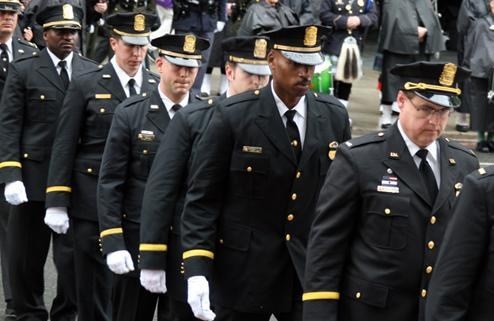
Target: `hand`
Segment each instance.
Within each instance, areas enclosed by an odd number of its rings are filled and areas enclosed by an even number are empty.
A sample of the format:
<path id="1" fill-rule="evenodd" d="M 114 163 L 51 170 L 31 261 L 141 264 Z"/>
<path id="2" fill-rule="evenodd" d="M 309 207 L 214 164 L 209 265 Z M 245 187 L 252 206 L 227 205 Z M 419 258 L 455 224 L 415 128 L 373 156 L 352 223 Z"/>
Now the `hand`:
<path id="1" fill-rule="evenodd" d="M 353 29 L 357 28 L 360 24 L 360 18 L 357 16 L 349 16 L 347 20 L 347 28 L 349 29 Z"/>
<path id="2" fill-rule="evenodd" d="M 164 270 L 156 270 L 142 269 L 140 275 L 140 282 L 143 287 L 147 290 L 153 293 L 167 293 L 166 280 L 166 274 Z"/>
<path id="3" fill-rule="evenodd" d="M 217 24 L 215 32 L 221 32 L 224 28 L 226 23 L 223 21 L 217 21 Z"/>
<path id="4" fill-rule="evenodd" d="M 48 207 L 46 211 L 44 219 L 44 223 L 50 227 L 55 233 L 60 234 L 66 234 L 69 227 L 69 220 L 66 207 Z"/>
<path id="5" fill-rule="evenodd" d="M 102 14 L 106 12 L 108 8 L 107 2 L 99 2 L 95 4 L 93 8 L 96 13 Z"/>
<path id="6" fill-rule="evenodd" d="M 25 28 L 24 28 L 23 32 L 23 36 L 26 41 L 31 41 L 33 38 L 33 32 L 31 28 L 29 27 Z"/>
<path id="7" fill-rule="evenodd" d="M 424 27 L 419 26 L 417 27 L 418 33 L 419 42 L 423 42 L 427 33 L 427 29 Z"/>
<path id="8" fill-rule="evenodd" d="M 106 258 L 106 263 L 110 270 L 116 274 L 124 274 L 134 270 L 134 265 L 130 253 L 126 250 L 118 250 L 120 251 L 115 251 L 108 254 Z"/>
<path id="9" fill-rule="evenodd" d="M 8 203 L 12 205 L 18 205 L 24 203 L 28 201 L 26 192 L 25 187 L 22 181 L 12 181 L 14 182 L 6 183 L 4 193 L 5 198 Z"/>
<path id="10" fill-rule="evenodd" d="M 191 308 L 196 318 L 206 321 L 213 321 L 216 315 L 211 311 L 210 307 L 209 290 L 209 286 L 208 282 L 204 276 L 194 276 L 187 279 L 188 286 L 188 296 L 187 301 Z"/>

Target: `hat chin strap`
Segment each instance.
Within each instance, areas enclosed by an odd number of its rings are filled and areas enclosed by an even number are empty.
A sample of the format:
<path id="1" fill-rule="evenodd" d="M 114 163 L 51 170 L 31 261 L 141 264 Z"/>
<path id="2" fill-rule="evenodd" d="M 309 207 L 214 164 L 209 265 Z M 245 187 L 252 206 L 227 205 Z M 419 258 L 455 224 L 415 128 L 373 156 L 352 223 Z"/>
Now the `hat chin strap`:
<path id="1" fill-rule="evenodd" d="M 424 83 L 420 83 L 406 82 L 404 86 L 405 91 L 406 90 L 431 90 L 443 92 L 452 93 L 458 95 L 462 94 L 461 93 L 461 89 L 444 86 L 435 85 Z"/>

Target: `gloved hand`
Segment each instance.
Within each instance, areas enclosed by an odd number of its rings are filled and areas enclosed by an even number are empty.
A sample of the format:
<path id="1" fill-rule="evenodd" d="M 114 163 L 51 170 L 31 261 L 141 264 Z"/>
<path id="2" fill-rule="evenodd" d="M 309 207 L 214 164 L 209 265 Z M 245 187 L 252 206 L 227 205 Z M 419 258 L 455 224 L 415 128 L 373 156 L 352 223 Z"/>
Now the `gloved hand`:
<path id="1" fill-rule="evenodd" d="M 147 290 L 153 293 L 167 293 L 166 280 L 166 274 L 164 270 L 156 270 L 142 269 L 140 275 L 140 282 L 143 287 Z"/>
<path id="2" fill-rule="evenodd" d="M 69 227 L 69 218 L 67 212 L 67 207 L 48 207 L 46 211 L 44 219 L 44 223 L 50 227 L 55 233 L 60 234 L 65 234 Z"/>
<path id="3" fill-rule="evenodd" d="M 106 258 L 106 263 L 111 271 L 117 274 L 124 274 L 135 270 L 134 265 L 130 253 L 126 250 L 120 250 L 109 253 Z"/>
<path id="4" fill-rule="evenodd" d="M 187 300 L 196 318 L 207 321 L 212 321 L 217 316 L 210 310 L 209 285 L 207 279 L 203 276 L 194 276 L 187 279 L 188 286 L 188 296 Z"/>
<path id="5" fill-rule="evenodd" d="M 223 21 L 217 21 L 217 24 L 215 32 L 219 32 L 223 31 L 224 28 L 226 23 Z"/>
<path id="6" fill-rule="evenodd" d="M 12 182 L 6 183 L 4 193 L 5 198 L 8 203 L 12 205 L 18 205 L 28 201 L 26 192 L 25 187 L 22 181 L 14 181 Z"/>

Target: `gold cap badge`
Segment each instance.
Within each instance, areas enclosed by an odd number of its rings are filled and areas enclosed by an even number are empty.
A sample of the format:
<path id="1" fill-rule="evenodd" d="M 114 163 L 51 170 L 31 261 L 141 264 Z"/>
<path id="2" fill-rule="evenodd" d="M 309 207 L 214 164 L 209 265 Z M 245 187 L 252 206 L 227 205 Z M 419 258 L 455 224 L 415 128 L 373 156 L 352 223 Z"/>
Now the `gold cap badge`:
<path id="1" fill-rule="evenodd" d="M 315 46 L 317 42 L 317 32 L 318 30 L 316 26 L 310 26 L 305 29 L 304 46 Z"/>
<path id="2" fill-rule="evenodd" d="M 74 14 L 72 5 L 68 4 L 64 4 L 62 8 L 63 14 L 63 19 L 68 20 L 73 20 L 74 18 Z"/>
<path id="3" fill-rule="evenodd" d="M 183 51 L 190 53 L 194 53 L 196 48 L 196 37 L 193 35 L 189 35 L 186 35 L 184 40 Z"/>
<path id="4" fill-rule="evenodd" d="M 456 65 L 451 63 L 448 63 L 444 65 L 443 70 L 439 79 L 439 83 L 444 86 L 450 86 L 453 84 L 455 76 L 457 71 L 457 67 Z"/>
<path id="5" fill-rule="evenodd" d="M 265 59 L 267 54 L 267 41 L 264 39 L 257 39 L 255 42 L 255 46 L 254 51 L 253 53 L 254 57 L 261 59 Z"/>
<path id="6" fill-rule="evenodd" d="M 145 30 L 145 16 L 141 14 L 139 14 L 134 17 L 134 30 L 140 32 L 141 32 Z"/>
<path id="7" fill-rule="evenodd" d="M 330 149 L 328 153 L 328 158 L 333 161 L 336 155 L 337 150 L 339 146 L 338 142 L 337 141 L 333 141 L 329 143 L 329 149 Z"/>

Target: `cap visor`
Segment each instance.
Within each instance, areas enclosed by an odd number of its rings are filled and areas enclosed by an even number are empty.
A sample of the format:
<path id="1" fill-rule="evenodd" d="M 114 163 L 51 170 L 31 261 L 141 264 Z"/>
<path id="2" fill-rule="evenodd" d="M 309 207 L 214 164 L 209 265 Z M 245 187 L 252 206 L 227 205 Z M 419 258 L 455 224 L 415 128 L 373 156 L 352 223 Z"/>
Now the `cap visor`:
<path id="1" fill-rule="evenodd" d="M 18 13 L 20 12 L 20 8 L 18 6 L 17 8 L 10 6 L 4 6 L 0 5 L 0 11 L 14 12 Z"/>
<path id="2" fill-rule="evenodd" d="M 163 56 L 170 62 L 176 65 L 181 66 L 193 68 L 195 67 L 199 67 L 200 65 L 200 61 L 196 59 L 188 59 L 184 58 L 174 57 L 167 55 Z"/>
<path id="3" fill-rule="evenodd" d="M 300 64 L 309 65 L 316 65 L 320 64 L 325 61 L 324 60 L 323 54 L 319 52 L 311 53 L 304 53 L 288 51 L 281 50 L 281 54 L 286 58 Z"/>
<path id="4" fill-rule="evenodd" d="M 77 30 L 81 30 L 81 27 L 77 25 L 71 24 L 66 24 L 68 25 L 63 25 L 51 26 L 47 28 L 44 29 L 64 29 Z"/>
<path id="5" fill-rule="evenodd" d="M 258 75 L 266 76 L 267 75 L 271 75 L 271 73 L 270 69 L 268 65 L 261 65 L 249 64 L 239 63 L 238 66 L 246 72 L 251 74 Z"/>
<path id="6" fill-rule="evenodd" d="M 434 104 L 444 107 L 452 108 L 456 108 L 460 106 L 461 104 L 461 100 L 458 96 L 454 95 L 437 94 L 437 93 L 422 91 L 414 91 L 414 93 L 425 100 L 426 100 Z"/>
<path id="7" fill-rule="evenodd" d="M 142 46 L 150 44 L 150 40 L 149 36 L 121 36 L 122 40 L 127 43 L 133 45 L 142 45 Z"/>

